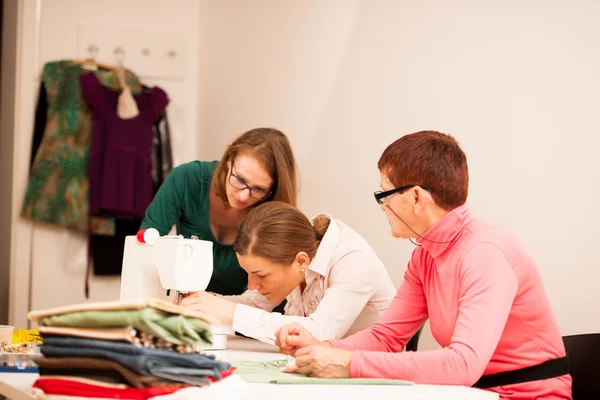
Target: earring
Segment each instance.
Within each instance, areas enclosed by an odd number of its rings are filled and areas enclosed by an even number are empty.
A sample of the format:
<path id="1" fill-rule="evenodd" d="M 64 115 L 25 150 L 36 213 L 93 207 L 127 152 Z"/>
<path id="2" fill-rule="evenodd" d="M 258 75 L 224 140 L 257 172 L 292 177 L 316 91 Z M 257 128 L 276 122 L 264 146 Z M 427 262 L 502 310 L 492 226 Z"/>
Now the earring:
<path id="1" fill-rule="evenodd" d="M 300 270 L 303 274 L 305 271 L 305 269 L 303 268 Z"/>

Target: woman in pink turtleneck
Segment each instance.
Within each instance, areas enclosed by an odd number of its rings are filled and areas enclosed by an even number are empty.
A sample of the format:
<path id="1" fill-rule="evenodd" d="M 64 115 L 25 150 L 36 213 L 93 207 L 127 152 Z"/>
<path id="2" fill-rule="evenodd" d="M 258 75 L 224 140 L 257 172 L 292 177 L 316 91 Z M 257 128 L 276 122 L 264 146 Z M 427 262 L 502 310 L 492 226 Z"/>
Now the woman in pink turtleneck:
<path id="1" fill-rule="evenodd" d="M 374 194 L 390 223 L 393 237 L 416 239 L 418 244 L 410 260 L 401 286 L 387 311 L 375 325 L 341 341 L 319 342 L 300 326 L 290 325 L 282 328 L 275 334 L 281 351 L 295 356 L 298 372 L 317 377 L 362 377 L 412 380 L 417 383 L 476 386 L 499 393 L 501 399 L 571 399 L 571 379 L 566 365 L 564 345 L 537 266 L 524 247 L 509 233 L 488 225 L 477 219 L 465 205 L 468 192 L 468 170 L 466 156 L 454 138 L 438 132 L 424 131 L 402 137 L 387 148 L 379 160 L 382 192 Z M 435 339 L 444 348 L 430 351 L 402 352 L 405 344 L 428 318 Z M 517 371 L 510 374 L 498 374 L 506 371 Z"/>

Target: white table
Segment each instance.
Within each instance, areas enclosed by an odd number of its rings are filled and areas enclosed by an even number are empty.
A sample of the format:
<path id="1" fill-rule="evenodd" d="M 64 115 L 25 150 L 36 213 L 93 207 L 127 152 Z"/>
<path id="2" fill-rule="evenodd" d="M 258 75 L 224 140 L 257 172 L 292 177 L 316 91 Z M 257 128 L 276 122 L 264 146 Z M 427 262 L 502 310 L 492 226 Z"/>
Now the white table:
<path id="1" fill-rule="evenodd" d="M 300 399 L 305 400 L 318 399 L 339 400 L 375 398 L 379 399 L 460 400 L 498 400 L 498 394 L 473 388 L 458 386 L 426 385 L 400 386 L 350 385 L 288 385 L 266 384 L 248 384 L 236 394 L 236 398 L 248 400 L 282 399 L 289 400 Z M 249 360 L 260 361 L 280 359 L 285 357 L 277 352 L 273 346 L 253 340 L 241 337 L 230 337 L 228 341 L 228 349 L 211 352 L 220 358 L 230 362 Z M 30 374 L 0 373 L 0 394 L 16 400 L 34 400 L 28 393 L 30 389 L 38 374 Z M 190 398 L 198 398 L 198 391 L 190 396 Z M 202 396 L 208 398 L 213 396 Z"/>

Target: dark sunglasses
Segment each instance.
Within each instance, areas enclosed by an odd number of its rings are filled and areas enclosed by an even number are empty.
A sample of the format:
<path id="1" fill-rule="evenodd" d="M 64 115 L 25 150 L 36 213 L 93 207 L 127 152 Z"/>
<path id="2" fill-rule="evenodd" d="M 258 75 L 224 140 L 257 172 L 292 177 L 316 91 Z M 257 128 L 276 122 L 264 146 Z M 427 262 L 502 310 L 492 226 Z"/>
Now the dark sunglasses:
<path id="1" fill-rule="evenodd" d="M 377 203 L 381 205 L 385 203 L 385 198 L 393 194 L 403 192 L 409 189 L 417 186 L 431 193 L 433 190 L 431 187 L 418 185 L 419 184 L 411 184 L 413 185 L 408 185 L 396 188 L 386 191 L 378 191 L 374 192 L 374 196 Z"/>

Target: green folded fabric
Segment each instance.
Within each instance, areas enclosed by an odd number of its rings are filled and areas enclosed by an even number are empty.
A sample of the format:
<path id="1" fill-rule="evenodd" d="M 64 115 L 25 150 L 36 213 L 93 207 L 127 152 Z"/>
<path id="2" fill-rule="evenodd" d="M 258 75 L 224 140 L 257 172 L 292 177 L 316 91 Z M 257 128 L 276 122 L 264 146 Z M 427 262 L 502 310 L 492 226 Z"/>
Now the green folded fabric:
<path id="1" fill-rule="evenodd" d="M 83 311 L 56 315 L 42 318 L 38 321 L 40 326 L 49 326 L 91 328 L 114 328 L 130 326 L 141 331 L 147 332 L 164 339 L 171 343 L 182 345 L 211 345 L 213 335 L 209 323 L 199 319 L 165 312 L 154 308 L 149 307 L 136 310 Z"/>
<path id="2" fill-rule="evenodd" d="M 307 377 L 303 375 L 291 373 L 285 373 L 276 368 L 268 365 L 276 364 L 281 360 L 263 362 L 257 361 L 240 361 L 231 363 L 236 367 L 236 374 L 249 383 L 293 384 L 328 385 L 413 385 L 414 383 L 409 381 L 399 380 L 360 378 L 342 378 L 336 379 Z"/>

